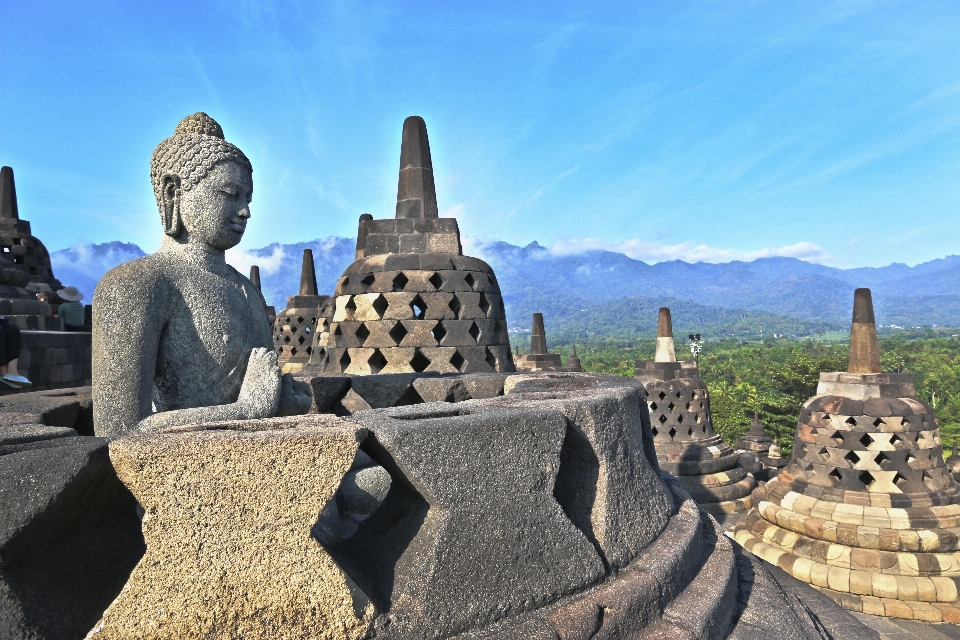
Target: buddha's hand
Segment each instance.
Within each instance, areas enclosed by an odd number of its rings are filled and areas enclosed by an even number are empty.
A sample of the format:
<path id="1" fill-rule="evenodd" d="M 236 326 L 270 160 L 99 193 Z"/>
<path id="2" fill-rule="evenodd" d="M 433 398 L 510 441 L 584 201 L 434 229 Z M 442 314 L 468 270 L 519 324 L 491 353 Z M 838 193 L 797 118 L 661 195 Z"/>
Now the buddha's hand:
<path id="1" fill-rule="evenodd" d="M 275 351 L 262 348 L 253 348 L 250 354 L 244 378 L 237 403 L 245 408 L 245 414 L 248 419 L 275 417 L 280 402 L 282 382 L 282 375 L 277 363 L 277 355 Z"/>
<path id="2" fill-rule="evenodd" d="M 295 380 L 291 374 L 284 374 L 282 377 L 282 385 L 279 408 L 277 416 L 289 416 L 306 414 L 310 409 L 312 402 L 312 391 L 310 385 L 301 381 Z"/>

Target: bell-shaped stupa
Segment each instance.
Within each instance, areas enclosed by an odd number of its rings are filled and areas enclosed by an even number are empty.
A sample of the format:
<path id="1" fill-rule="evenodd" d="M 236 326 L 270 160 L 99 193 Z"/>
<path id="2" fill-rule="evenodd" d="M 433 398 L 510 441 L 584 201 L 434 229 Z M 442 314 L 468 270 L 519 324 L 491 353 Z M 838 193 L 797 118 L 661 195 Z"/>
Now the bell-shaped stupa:
<path id="1" fill-rule="evenodd" d="M 375 220 L 367 213 L 360 218 L 355 262 L 341 276 L 328 311 L 329 327 L 318 329 L 308 367 L 311 372 L 361 374 L 433 372 L 442 373 L 510 372 L 515 370 L 510 350 L 505 311 L 495 272 L 484 261 L 463 255 L 456 218 L 439 218 L 427 129 L 422 117 L 410 116 L 403 124 L 396 218 Z"/>
<path id="2" fill-rule="evenodd" d="M 714 430 L 711 419 L 707 387 L 699 377 L 697 363 L 693 361 L 676 361 L 670 309 L 663 307 L 659 311 L 655 361 L 639 361 L 634 374 L 647 391 L 652 431 L 660 467 L 677 477 L 681 485 L 702 508 L 715 515 L 738 512 L 751 507 L 751 493 L 756 486 L 756 479 L 739 464 L 739 456 Z"/>
<path id="3" fill-rule="evenodd" d="M 303 253 L 299 294 L 288 297 L 286 308 L 277 313 L 273 326 L 274 349 L 278 352 L 278 363 L 284 373 L 297 373 L 310 361 L 318 325 L 325 322 L 322 316 L 321 308 L 330 296 L 318 295 L 312 249 L 305 249 Z"/>
<path id="4" fill-rule="evenodd" d="M 761 467 L 760 471 L 753 473 L 758 480 L 765 482 L 778 473 L 780 468 L 786 465 L 788 461 L 780 456 L 778 444 L 766 432 L 766 425 L 760 421 L 759 412 L 755 411 L 753 420 L 746 435 L 740 437 L 734 446 L 736 450 L 756 456 Z"/>
<path id="5" fill-rule="evenodd" d="M 937 420 L 931 407 L 916 398 L 912 374 L 882 373 L 870 289 L 858 289 L 855 294 L 848 372 L 821 372 L 817 395 L 806 402 L 800 413 L 791 460 L 779 475 L 758 492 L 758 505 L 735 527 L 734 536 L 746 549 L 819 589 L 850 610 L 876 615 L 940 622 L 960 622 L 958 591 L 960 576 L 960 487 L 951 477 L 944 463 Z"/>

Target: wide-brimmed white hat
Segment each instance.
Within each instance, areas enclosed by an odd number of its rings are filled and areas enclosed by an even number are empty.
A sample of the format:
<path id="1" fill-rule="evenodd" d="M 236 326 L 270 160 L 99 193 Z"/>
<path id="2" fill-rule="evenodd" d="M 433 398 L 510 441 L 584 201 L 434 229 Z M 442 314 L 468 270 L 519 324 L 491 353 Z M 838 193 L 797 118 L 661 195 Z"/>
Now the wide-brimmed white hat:
<path id="1" fill-rule="evenodd" d="M 75 302 L 80 300 L 83 298 L 83 294 L 74 286 L 66 286 L 64 289 L 57 291 L 57 295 L 63 300 Z"/>

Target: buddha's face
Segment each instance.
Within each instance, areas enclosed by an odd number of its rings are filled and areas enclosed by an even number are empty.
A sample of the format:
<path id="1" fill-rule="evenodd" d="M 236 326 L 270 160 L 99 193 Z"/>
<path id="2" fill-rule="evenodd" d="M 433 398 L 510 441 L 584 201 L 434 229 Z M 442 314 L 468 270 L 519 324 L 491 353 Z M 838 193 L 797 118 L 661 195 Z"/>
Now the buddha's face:
<path id="1" fill-rule="evenodd" d="M 200 182 L 188 191 L 182 191 L 180 195 L 180 214 L 183 227 L 188 233 L 190 243 L 200 242 L 220 250 L 232 248 L 240 242 L 250 215 L 249 205 L 252 198 L 252 174 L 248 169 L 232 161 L 224 161 L 215 165 Z"/>

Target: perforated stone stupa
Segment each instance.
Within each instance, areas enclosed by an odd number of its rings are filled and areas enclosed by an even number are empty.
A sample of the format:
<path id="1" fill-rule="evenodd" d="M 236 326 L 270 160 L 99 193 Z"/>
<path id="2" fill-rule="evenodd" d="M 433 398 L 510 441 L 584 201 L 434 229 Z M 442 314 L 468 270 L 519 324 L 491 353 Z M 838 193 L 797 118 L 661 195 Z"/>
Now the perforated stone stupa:
<path id="1" fill-rule="evenodd" d="M 739 512 L 751 506 L 751 493 L 756 486 L 756 479 L 739 464 L 739 456 L 714 430 L 711 419 L 707 387 L 699 377 L 696 361 L 677 362 L 675 354 L 670 310 L 665 307 L 659 310 L 657 341 L 655 361 L 639 361 L 634 374 L 647 391 L 652 430 L 660 467 L 677 477 L 681 485 L 706 511 L 714 514 Z"/>
<path id="2" fill-rule="evenodd" d="M 32 283 L 45 284 L 55 291 L 62 288 L 61 282 L 54 277 L 48 252 L 42 242 L 31 235 L 30 222 L 20 219 L 13 171 L 11 167 L 5 166 L 0 169 L 0 315 L 4 315 L 21 329 L 32 330 L 62 330 L 62 321 L 58 318 L 52 317 L 50 305 L 37 299 L 26 287 Z"/>
<path id="3" fill-rule="evenodd" d="M 287 298 L 287 308 L 277 312 L 273 327 L 273 337 L 275 349 L 278 353 L 278 363 L 284 373 L 297 373 L 310 360 L 318 324 L 326 321 L 321 318 L 321 308 L 329 296 L 318 294 L 312 249 L 305 249 L 303 254 L 299 294 Z"/>
<path id="4" fill-rule="evenodd" d="M 462 255 L 458 224 L 455 218 L 439 218 L 427 131 L 423 118 L 414 115 L 404 120 L 396 213 L 396 218 L 375 220 L 366 213 L 359 222 L 356 260 L 339 279 L 329 313 L 329 330 L 318 331 L 308 369 L 312 371 L 361 375 L 384 373 L 434 372 L 441 373 L 506 372 L 515 371 L 510 349 L 505 313 L 499 286 L 493 270 L 482 260 Z"/>
<path id="5" fill-rule="evenodd" d="M 800 411 L 791 462 L 761 490 L 762 499 L 735 529 L 735 539 L 747 549 L 798 578 L 817 587 L 848 609 L 869 614 L 932 621 L 960 622 L 957 586 L 960 580 L 960 488 L 945 468 L 937 420 L 932 409 L 916 397 L 912 375 L 904 373 L 882 373 L 870 290 L 857 289 L 855 296 L 848 372 L 821 373 L 817 393 Z"/>
<path id="6" fill-rule="evenodd" d="M 789 460 L 780 457 L 779 448 L 774 439 L 766 434 L 766 425 L 760 421 L 759 413 L 755 411 L 753 420 L 746 435 L 742 436 L 735 444 L 735 448 L 756 456 L 762 468 L 758 480 L 765 481 L 777 474 L 780 468 L 785 467 Z"/>

